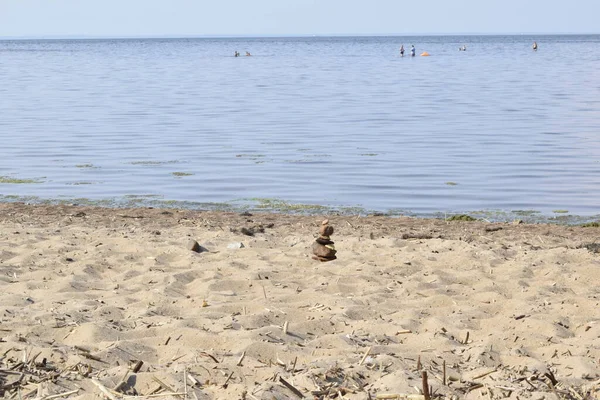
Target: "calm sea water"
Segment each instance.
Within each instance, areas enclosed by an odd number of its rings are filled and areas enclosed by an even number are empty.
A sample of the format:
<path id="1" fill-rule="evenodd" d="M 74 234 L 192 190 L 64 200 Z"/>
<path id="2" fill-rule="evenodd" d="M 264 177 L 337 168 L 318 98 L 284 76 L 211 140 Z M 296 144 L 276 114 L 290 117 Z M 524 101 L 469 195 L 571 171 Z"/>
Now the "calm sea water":
<path id="1" fill-rule="evenodd" d="M 429 37 L 379 37 L 211 39 L 0 41 L 0 179 L 33 179 L 36 183 L 0 183 L 1 199 L 67 200 L 81 199 L 119 201 L 133 200 L 175 202 L 193 207 L 204 207 L 211 203 L 274 205 L 273 199 L 296 203 L 426 215 L 438 212 L 534 210 L 548 216 L 560 210 L 586 217 L 600 212 L 600 36 L 433 36 Z M 414 43 L 418 54 L 426 50 L 432 57 L 398 57 L 401 43 L 407 49 Z M 235 51 L 252 52 L 252 57 L 232 57 Z M 540 45 L 537 53 L 530 48 L 534 40 Z M 457 49 L 466 44 L 466 53 Z"/>

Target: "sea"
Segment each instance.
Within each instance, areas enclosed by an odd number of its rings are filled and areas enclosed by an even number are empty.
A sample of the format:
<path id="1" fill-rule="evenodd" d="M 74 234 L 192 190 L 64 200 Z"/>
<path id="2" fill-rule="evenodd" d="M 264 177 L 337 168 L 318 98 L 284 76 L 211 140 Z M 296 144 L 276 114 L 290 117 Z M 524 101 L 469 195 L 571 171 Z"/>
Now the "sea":
<path id="1" fill-rule="evenodd" d="M 0 40 L 0 202 L 14 201 L 207 209 L 427 216 L 466 214 L 492 220 L 523 218 L 562 220 L 596 219 L 600 213 L 600 35 L 552 35 L 468 36 L 193 38 L 53 40 Z M 416 47 L 416 57 L 410 57 L 411 44 Z M 401 58 L 399 49 L 403 45 L 407 52 Z"/>

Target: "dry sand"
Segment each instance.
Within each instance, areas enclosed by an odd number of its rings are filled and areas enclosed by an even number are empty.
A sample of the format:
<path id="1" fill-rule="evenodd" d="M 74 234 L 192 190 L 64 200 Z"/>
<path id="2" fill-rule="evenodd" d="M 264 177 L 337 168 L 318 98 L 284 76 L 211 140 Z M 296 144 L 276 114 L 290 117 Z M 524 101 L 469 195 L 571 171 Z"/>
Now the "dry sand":
<path id="1" fill-rule="evenodd" d="M 98 398 L 104 396 L 98 382 L 112 396 L 185 393 L 161 398 L 218 399 L 300 399 L 280 378 L 309 399 L 374 399 L 386 394 L 418 394 L 422 387 L 422 371 L 426 371 L 434 398 L 497 399 L 501 398 L 564 399 L 600 398 L 600 256 L 581 246 L 600 240 L 599 228 L 501 224 L 381 217 L 330 216 L 339 259 L 325 264 L 312 260 L 309 253 L 322 217 L 267 214 L 245 215 L 226 213 L 149 209 L 109 209 L 88 207 L 0 204 L 0 395 L 16 399 L 37 398 L 78 390 L 68 398 Z M 195 239 L 209 251 L 196 254 L 188 248 L 188 240 Z M 260 230 L 252 237 L 241 233 L 241 228 Z M 144 362 L 138 372 L 129 371 L 137 360 Z M 227 248 L 233 243 L 243 243 L 244 248 Z M 116 393 L 111 391 L 122 381 L 126 381 Z M 446 364 L 446 385 L 442 376 Z"/>

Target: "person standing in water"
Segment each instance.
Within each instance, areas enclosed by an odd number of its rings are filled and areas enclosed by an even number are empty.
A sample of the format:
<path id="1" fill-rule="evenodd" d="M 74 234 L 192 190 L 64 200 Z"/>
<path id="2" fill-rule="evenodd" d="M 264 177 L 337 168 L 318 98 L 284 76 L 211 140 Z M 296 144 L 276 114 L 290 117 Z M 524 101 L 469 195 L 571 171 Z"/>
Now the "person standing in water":
<path id="1" fill-rule="evenodd" d="M 534 51 L 537 51 L 538 47 L 537 42 L 534 41 L 534 42 L 532 47 Z"/>
<path id="2" fill-rule="evenodd" d="M 416 54 L 416 50 L 414 45 L 412 45 L 411 48 L 411 55 L 413 58 Z"/>
<path id="3" fill-rule="evenodd" d="M 401 45 L 400 52 L 402 58 L 404 55 L 405 50 L 403 45 Z"/>

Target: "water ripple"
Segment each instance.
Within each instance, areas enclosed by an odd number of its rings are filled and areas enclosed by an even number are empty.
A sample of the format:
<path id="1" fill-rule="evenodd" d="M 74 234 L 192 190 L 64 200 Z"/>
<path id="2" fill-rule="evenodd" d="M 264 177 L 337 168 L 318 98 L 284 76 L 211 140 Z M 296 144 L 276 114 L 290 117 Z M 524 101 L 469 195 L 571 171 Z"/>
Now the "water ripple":
<path id="1" fill-rule="evenodd" d="M 418 213 L 445 211 L 534 209 L 549 215 L 558 208 L 583 215 L 597 214 L 600 177 L 600 137 L 598 36 L 469 36 L 462 37 L 203 39 L 52 41 L 0 41 L 0 137 L 3 143 L 0 176 L 40 180 L 35 184 L 0 184 L 0 195 L 48 198 L 130 199 L 134 196 L 203 203 L 229 202 L 241 198 L 277 198 L 292 202 L 338 206 L 360 206 L 374 211 L 405 210 Z M 426 49 L 433 57 L 398 58 L 398 47 L 415 43 L 419 52 Z M 231 57 L 234 51 L 250 51 L 254 57 Z M 533 40 L 543 45 L 537 53 L 530 50 Z M 456 51 L 465 43 L 469 52 Z"/>

